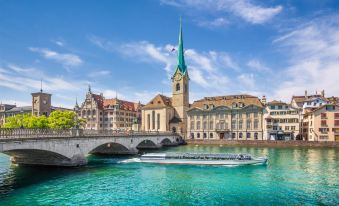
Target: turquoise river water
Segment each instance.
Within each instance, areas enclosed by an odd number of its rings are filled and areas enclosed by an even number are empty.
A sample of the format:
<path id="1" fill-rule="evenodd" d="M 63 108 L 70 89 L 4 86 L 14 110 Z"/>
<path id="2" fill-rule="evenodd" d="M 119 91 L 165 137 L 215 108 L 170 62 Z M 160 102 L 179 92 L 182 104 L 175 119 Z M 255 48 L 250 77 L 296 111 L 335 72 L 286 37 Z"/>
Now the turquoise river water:
<path id="1" fill-rule="evenodd" d="M 180 147 L 166 149 L 166 151 L 222 153 L 247 153 L 259 156 L 266 156 L 270 159 L 268 166 L 240 166 L 236 167 L 214 166 L 163 165 L 139 163 L 117 163 L 117 158 L 92 156 L 89 157 L 89 165 L 78 168 L 43 168 L 10 166 L 9 156 L 0 154 L 0 206 L 25 205 L 173 205 L 307 205 L 339 205 L 339 149 L 331 148 L 273 148 L 198 146 L 182 146 Z"/>

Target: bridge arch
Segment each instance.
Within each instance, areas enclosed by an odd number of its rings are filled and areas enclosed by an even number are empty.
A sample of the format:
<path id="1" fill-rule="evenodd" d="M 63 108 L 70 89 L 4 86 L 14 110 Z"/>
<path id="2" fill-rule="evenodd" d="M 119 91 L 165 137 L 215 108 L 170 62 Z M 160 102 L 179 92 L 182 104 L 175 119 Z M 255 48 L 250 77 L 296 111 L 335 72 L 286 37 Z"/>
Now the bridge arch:
<path id="1" fill-rule="evenodd" d="M 127 147 L 122 144 L 114 142 L 105 142 L 107 143 L 102 143 L 98 145 L 97 145 L 92 149 L 87 153 L 89 154 L 130 154 L 133 152 L 127 148 Z"/>
<path id="2" fill-rule="evenodd" d="M 139 149 L 148 149 L 159 148 L 159 147 L 154 141 L 147 139 L 145 139 L 141 141 L 137 144 L 136 148 Z"/>
<path id="3" fill-rule="evenodd" d="M 85 164 L 88 162 L 81 156 L 74 156 L 71 158 L 54 151 L 38 149 L 12 149 L 14 150 L 9 150 L 3 151 L 1 152 L 10 156 L 13 163 L 27 165 L 46 165 L 57 166 L 61 165 L 66 166 L 76 166 Z"/>
<path id="4" fill-rule="evenodd" d="M 164 138 L 161 142 L 162 145 L 167 145 L 172 144 L 172 141 L 168 138 Z"/>

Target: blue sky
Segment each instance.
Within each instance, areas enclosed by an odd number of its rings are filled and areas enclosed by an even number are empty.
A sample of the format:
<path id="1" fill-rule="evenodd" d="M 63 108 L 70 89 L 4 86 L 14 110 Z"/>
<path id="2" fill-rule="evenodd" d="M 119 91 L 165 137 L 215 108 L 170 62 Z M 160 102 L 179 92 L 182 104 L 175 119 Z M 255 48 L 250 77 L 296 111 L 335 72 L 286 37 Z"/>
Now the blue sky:
<path id="1" fill-rule="evenodd" d="M 270 101 L 274 99 L 290 101 L 291 95 L 302 95 L 306 89 L 314 93 L 325 89 L 327 96 L 339 96 L 338 78 L 339 74 L 339 1 L 333 0 L 208 0 L 152 0 L 136 1 L 132 0 L 116 1 L 38 1 L 8 1 L 0 0 L 0 100 L 4 103 L 16 103 L 20 105 L 29 105 L 31 100 L 30 93 L 40 90 L 40 79 L 42 79 L 44 90 L 53 94 L 52 104 L 56 106 L 73 107 L 76 98 L 83 100 L 89 83 L 95 92 L 104 94 L 106 98 L 116 97 L 146 103 L 157 93 L 171 94 L 171 85 L 170 76 L 174 73 L 176 62 L 176 53 L 170 51 L 177 45 L 179 28 L 179 17 L 182 16 L 185 53 L 190 79 L 190 101 L 207 96 L 246 93 L 259 96 L 266 95 Z"/>

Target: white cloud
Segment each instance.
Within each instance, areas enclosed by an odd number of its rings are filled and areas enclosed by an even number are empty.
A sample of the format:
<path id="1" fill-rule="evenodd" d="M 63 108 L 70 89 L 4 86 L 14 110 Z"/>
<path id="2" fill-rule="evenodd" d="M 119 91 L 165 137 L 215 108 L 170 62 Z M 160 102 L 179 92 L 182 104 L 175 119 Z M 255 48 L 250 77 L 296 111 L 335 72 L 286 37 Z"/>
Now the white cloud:
<path id="1" fill-rule="evenodd" d="M 274 95 L 276 97 L 281 97 L 288 100 L 293 95 L 302 95 L 306 89 L 311 92 L 320 91 L 324 89 L 328 95 L 333 95 L 338 96 L 339 92 L 338 82 L 339 66 L 339 15 L 331 15 L 333 16 L 322 17 L 302 25 L 292 31 L 277 38 L 274 42 L 277 45 L 282 47 L 283 51 L 288 51 L 286 53 L 289 58 L 289 66 L 279 74 L 281 77 L 281 81 Z"/>
<path id="2" fill-rule="evenodd" d="M 43 89 L 51 92 L 54 91 L 76 91 L 81 87 L 86 84 L 86 82 L 75 80 L 67 80 L 62 77 L 49 76 L 45 74 L 39 70 L 34 68 L 27 68 L 12 64 L 10 64 L 3 68 L 6 68 L 5 72 L 0 71 L 0 86 L 6 87 L 14 90 L 21 91 L 28 91 L 26 92 L 36 91 L 40 90 L 41 84 L 41 80 L 43 80 Z"/>
<path id="3" fill-rule="evenodd" d="M 88 74 L 88 76 L 93 78 L 96 77 L 104 77 L 111 76 L 111 71 L 105 70 L 101 70 L 97 71 L 94 71 Z"/>
<path id="4" fill-rule="evenodd" d="M 161 0 L 161 3 L 166 4 L 172 6 L 184 8 L 195 9 L 201 11 L 207 11 L 212 14 L 222 16 L 232 14 L 235 16 L 239 17 L 248 22 L 254 24 L 261 24 L 266 23 L 282 11 L 283 7 L 279 5 L 272 7 L 267 7 L 256 5 L 254 0 L 170 0 L 172 1 L 165 0 Z M 216 19 L 224 18 L 220 17 Z"/>
<path id="5" fill-rule="evenodd" d="M 240 82 L 240 83 L 245 85 L 245 87 L 253 89 L 256 87 L 256 83 L 255 79 L 254 74 L 250 73 L 252 74 L 242 74 L 237 77 L 237 78 Z"/>
<path id="6" fill-rule="evenodd" d="M 41 55 L 46 59 L 50 59 L 55 61 L 67 67 L 79 66 L 80 65 L 83 63 L 83 60 L 78 56 L 74 54 L 70 54 L 66 53 L 64 54 L 56 52 L 46 48 L 41 48 L 29 47 L 30 51 L 39 53 Z"/>
<path id="7" fill-rule="evenodd" d="M 212 20 L 208 20 L 198 21 L 198 25 L 203 27 L 207 27 L 213 29 L 213 28 L 225 26 L 229 24 L 230 22 L 224 18 L 222 17 L 220 17 Z"/>
<path id="8" fill-rule="evenodd" d="M 271 69 L 264 65 L 263 63 L 256 59 L 250 59 L 252 60 L 248 61 L 247 66 L 251 68 L 253 70 L 259 72 L 271 72 Z"/>

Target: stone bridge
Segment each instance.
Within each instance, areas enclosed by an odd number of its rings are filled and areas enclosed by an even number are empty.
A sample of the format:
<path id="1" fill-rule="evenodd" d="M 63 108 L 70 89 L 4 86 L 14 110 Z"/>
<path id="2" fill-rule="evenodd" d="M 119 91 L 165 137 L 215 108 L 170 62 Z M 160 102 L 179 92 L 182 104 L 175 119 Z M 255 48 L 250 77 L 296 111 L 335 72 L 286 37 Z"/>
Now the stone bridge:
<path id="1" fill-rule="evenodd" d="M 182 142 L 182 138 L 178 134 L 167 132 L 133 132 L 124 133 L 107 130 L 98 131 L 94 130 L 83 130 L 79 129 L 63 130 L 39 129 L 0 129 L 0 152 L 9 155 L 13 163 L 17 164 L 30 165 L 70 166 L 79 166 L 87 164 L 87 160 L 86 156 L 90 154 L 137 154 L 138 149 L 153 149 L 160 148 L 164 146 L 173 146 L 178 145 Z"/>

